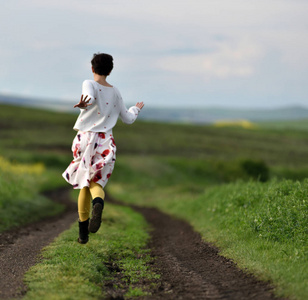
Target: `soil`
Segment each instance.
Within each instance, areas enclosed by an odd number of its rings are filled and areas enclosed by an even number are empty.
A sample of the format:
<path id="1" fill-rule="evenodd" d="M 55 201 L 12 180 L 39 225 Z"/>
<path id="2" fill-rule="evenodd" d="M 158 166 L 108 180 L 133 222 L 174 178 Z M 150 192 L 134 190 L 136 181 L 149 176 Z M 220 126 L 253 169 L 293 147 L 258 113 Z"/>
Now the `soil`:
<path id="1" fill-rule="evenodd" d="M 263 300 L 270 299 L 277 299 L 273 293 L 273 287 L 268 283 L 262 282 L 258 280 L 252 275 L 244 272 L 237 268 L 234 262 L 219 255 L 216 247 L 203 241 L 199 233 L 196 233 L 189 224 L 181 220 L 169 216 L 154 208 L 134 208 L 143 214 L 148 223 L 152 225 L 151 240 L 149 246 L 155 259 L 154 266 L 161 275 L 161 283 L 156 293 L 152 296 L 146 297 L 146 299 L 234 299 L 238 300 L 257 299 Z"/>
<path id="2" fill-rule="evenodd" d="M 262 282 L 238 269 L 232 261 L 218 255 L 218 249 L 211 245 L 204 242 L 199 234 L 195 232 L 186 222 L 171 217 L 154 208 L 133 207 L 136 211 L 141 212 L 152 227 L 151 236 L 149 247 L 154 258 L 153 266 L 161 276 L 152 295 L 141 299 L 243 299 L 276 299 L 272 292 L 273 287 L 269 284 Z M 22 281 L 24 273 L 33 265 L 38 262 L 41 249 L 48 244 L 60 233 L 68 228 L 77 218 L 77 211 L 76 204 L 69 201 L 68 190 L 60 190 L 47 194 L 54 200 L 66 204 L 67 210 L 60 216 L 51 218 L 17 229 L 0 234 L 0 263 L 1 267 L 0 280 L 0 299 L 20 298 L 26 293 L 27 288 Z M 116 291 L 112 291 L 112 285 L 106 286 L 110 299 L 123 299 L 123 296 Z"/>

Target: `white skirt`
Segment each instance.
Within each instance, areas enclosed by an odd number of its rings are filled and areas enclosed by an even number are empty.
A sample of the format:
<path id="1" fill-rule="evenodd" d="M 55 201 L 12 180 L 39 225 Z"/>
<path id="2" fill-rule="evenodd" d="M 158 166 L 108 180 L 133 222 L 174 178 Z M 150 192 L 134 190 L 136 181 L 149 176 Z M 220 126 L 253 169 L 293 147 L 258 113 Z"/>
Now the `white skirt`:
<path id="1" fill-rule="evenodd" d="M 113 171 L 116 158 L 116 147 L 113 136 L 111 131 L 107 133 L 87 132 L 79 131 L 73 141 L 72 150 L 74 159 L 62 175 L 66 181 L 72 185 L 74 189 L 81 189 L 84 187 L 89 187 L 91 181 L 98 183 L 104 188 Z"/>

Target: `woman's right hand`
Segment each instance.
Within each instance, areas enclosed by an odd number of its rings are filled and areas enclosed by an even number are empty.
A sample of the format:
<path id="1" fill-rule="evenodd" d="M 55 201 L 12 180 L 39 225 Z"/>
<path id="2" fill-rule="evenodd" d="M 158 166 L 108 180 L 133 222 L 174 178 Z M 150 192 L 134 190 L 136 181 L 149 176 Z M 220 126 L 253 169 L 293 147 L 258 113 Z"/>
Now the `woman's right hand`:
<path id="1" fill-rule="evenodd" d="M 81 95 L 81 98 L 79 103 L 73 106 L 75 107 L 73 108 L 77 107 L 81 108 L 85 108 L 91 105 L 93 104 L 88 102 L 92 99 L 90 97 L 87 101 L 88 94 L 83 100 L 83 95 Z"/>

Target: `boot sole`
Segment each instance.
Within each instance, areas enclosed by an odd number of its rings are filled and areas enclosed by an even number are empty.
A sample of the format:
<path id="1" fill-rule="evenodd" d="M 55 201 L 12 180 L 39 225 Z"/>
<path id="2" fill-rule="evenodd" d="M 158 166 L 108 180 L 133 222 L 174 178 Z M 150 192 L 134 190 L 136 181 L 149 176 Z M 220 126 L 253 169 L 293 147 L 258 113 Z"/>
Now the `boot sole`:
<path id="1" fill-rule="evenodd" d="M 78 243 L 82 244 L 86 244 L 88 241 L 88 239 L 84 240 L 83 240 L 79 238 L 77 239 Z"/>
<path id="2" fill-rule="evenodd" d="M 96 203 L 93 207 L 92 214 L 92 218 L 90 219 L 89 226 L 89 232 L 94 233 L 96 233 L 99 229 L 101 225 L 102 218 L 102 214 L 103 208 L 101 204 L 100 203 Z"/>

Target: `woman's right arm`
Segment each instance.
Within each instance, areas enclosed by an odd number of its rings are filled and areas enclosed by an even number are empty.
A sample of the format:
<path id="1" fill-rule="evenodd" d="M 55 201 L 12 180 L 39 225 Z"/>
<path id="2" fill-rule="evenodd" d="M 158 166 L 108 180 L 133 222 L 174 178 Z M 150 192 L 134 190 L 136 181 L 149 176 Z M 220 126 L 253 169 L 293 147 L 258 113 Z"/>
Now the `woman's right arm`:
<path id="1" fill-rule="evenodd" d="M 140 111 L 140 108 L 136 106 L 133 106 L 128 109 L 125 106 L 123 102 L 122 103 L 120 113 L 120 117 L 123 122 L 127 124 L 132 124 L 137 118 Z"/>
<path id="2" fill-rule="evenodd" d="M 137 118 L 140 111 L 144 105 L 143 102 L 138 103 L 134 106 L 133 106 L 128 109 L 126 107 L 123 100 L 121 95 L 118 89 L 114 87 L 118 97 L 118 104 L 119 102 L 120 110 L 119 115 L 122 121 L 127 124 L 132 124 Z"/>

